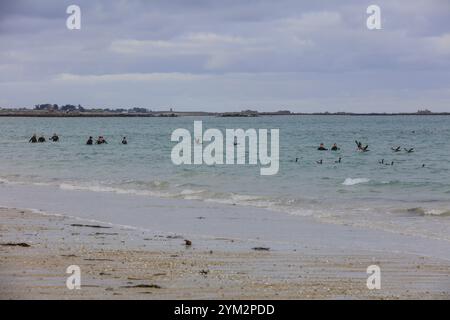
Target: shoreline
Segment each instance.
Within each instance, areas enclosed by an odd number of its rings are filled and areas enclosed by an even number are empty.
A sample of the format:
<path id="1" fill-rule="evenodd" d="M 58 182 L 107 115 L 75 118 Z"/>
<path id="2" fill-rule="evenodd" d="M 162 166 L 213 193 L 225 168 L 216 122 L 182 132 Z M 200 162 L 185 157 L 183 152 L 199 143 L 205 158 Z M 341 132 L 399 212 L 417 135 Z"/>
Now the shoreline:
<path id="1" fill-rule="evenodd" d="M 450 116 L 450 112 L 416 113 L 418 112 L 404 113 L 349 113 L 345 112 L 331 113 L 309 113 L 293 112 L 289 113 L 267 112 L 259 112 L 255 114 L 249 114 L 238 112 L 229 112 L 183 111 L 179 112 L 173 111 L 168 111 L 141 113 L 101 112 L 54 112 L 29 110 L 25 111 L 0 110 L 0 117 L 41 118 L 162 118 L 185 117 L 208 117 L 231 118 L 248 118 L 274 116 L 354 116 L 358 117 L 365 116 L 379 116 L 383 117 L 410 116 Z"/>
<path id="2" fill-rule="evenodd" d="M 115 225 L 96 223 L 86 219 L 44 214 L 18 209 L 0 208 L 1 225 L 0 250 L 0 299 L 450 299 L 449 261 L 417 255 L 370 251 L 348 248 L 338 251 L 331 251 L 305 244 L 303 249 L 293 250 L 265 249 L 254 250 L 255 243 L 241 243 L 238 250 L 229 249 L 237 244 L 234 240 L 225 238 L 207 239 L 189 238 L 193 245 L 185 246 L 186 235 L 131 229 Z M 382 290 L 368 290 L 366 286 L 366 267 L 375 264 L 382 268 Z M 79 265 L 82 273 L 81 290 L 68 290 L 65 285 L 66 277 L 65 270 L 70 265 Z"/>

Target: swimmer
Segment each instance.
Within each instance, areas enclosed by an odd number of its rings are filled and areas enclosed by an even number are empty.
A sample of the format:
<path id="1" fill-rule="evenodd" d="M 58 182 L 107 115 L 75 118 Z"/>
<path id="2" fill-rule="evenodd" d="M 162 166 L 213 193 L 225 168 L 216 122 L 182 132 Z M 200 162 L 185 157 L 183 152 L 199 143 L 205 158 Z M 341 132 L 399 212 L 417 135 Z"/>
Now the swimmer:
<path id="1" fill-rule="evenodd" d="M 127 140 L 126 137 L 123 137 L 122 142 L 122 144 L 126 145 L 127 144 Z"/>
<path id="2" fill-rule="evenodd" d="M 37 141 L 37 139 L 36 134 L 32 134 L 34 135 L 30 138 L 29 143 L 36 143 Z"/>
<path id="3" fill-rule="evenodd" d="M 86 145 L 93 145 L 93 138 L 94 137 L 90 136 L 86 143 Z"/>
<path id="4" fill-rule="evenodd" d="M 298 161 L 299 158 L 296 158 L 295 161 L 295 162 L 299 162 Z"/>
<path id="5" fill-rule="evenodd" d="M 100 145 L 101 144 L 107 144 L 107 142 L 104 138 L 103 136 L 99 136 L 96 142 L 96 144 Z"/>
<path id="6" fill-rule="evenodd" d="M 54 142 L 58 142 L 59 141 L 59 137 L 55 132 L 53 135 L 49 140 L 53 141 Z"/>
<path id="7" fill-rule="evenodd" d="M 335 143 L 334 143 L 331 149 L 332 151 L 336 151 L 340 150 L 340 148 L 336 146 L 338 145 Z"/>
<path id="8" fill-rule="evenodd" d="M 368 151 L 368 146 L 367 144 L 364 148 L 362 144 L 362 143 L 356 140 L 355 141 L 356 145 L 357 143 L 357 147 L 358 151 L 364 152 L 368 152 L 369 150 Z"/>
<path id="9" fill-rule="evenodd" d="M 384 160 L 383 158 L 380 162 L 379 160 L 379 164 L 384 164 Z"/>
<path id="10" fill-rule="evenodd" d="M 335 160 L 335 163 L 341 163 L 342 158 L 340 156 L 339 158 L 336 162 Z"/>
<path id="11" fill-rule="evenodd" d="M 414 152 L 414 148 L 406 149 L 407 148 L 403 149 L 408 153 L 413 153 Z"/>
<path id="12" fill-rule="evenodd" d="M 399 152 L 401 150 L 401 146 L 397 146 L 399 147 L 391 147 L 391 150 L 395 152 Z"/>
<path id="13" fill-rule="evenodd" d="M 318 164 L 322 165 L 323 164 L 323 160 L 322 159 L 318 161 L 315 162 Z"/>
<path id="14" fill-rule="evenodd" d="M 422 164 L 422 168 L 425 168 L 425 164 Z"/>
<path id="15" fill-rule="evenodd" d="M 46 142 L 46 139 L 42 136 L 41 135 L 38 139 L 38 143 L 42 143 Z"/>
<path id="16" fill-rule="evenodd" d="M 323 143 L 321 143 L 317 150 L 322 151 L 326 151 L 329 149 L 325 148 L 325 147 Z"/>

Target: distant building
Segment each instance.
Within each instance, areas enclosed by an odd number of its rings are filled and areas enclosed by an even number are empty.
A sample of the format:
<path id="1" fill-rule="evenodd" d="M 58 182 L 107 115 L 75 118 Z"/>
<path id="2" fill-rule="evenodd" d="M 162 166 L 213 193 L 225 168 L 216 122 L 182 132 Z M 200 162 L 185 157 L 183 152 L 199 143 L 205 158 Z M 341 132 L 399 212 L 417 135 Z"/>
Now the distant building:
<path id="1" fill-rule="evenodd" d="M 291 111 L 287 110 L 280 110 L 274 113 L 277 113 L 275 114 L 284 115 L 290 115 L 291 113 Z"/>
<path id="2" fill-rule="evenodd" d="M 250 109 L 241 111 L 241 114 L 248 116 L 256 116 L 258 115 L 258 111 L 252 110 L 248 110 Z"/>
<path id="3" fill-rule="evenodd" d="M 425 110 L 418 110 L 417 113 L 418 114 L 424 115 L 431 114 L 433 113 L 429 110 L 427 109 L 423 109 Z"/>
<path id="4" fill-rule="evenodd" d="M 149 111 L 145 108 L 141 108 L 135 107 L 131 109 L 129 109 L 129 113 L 146 113 Z"/>
<path id="5" fill-rule="evenodd" d="M 38 104 L 40 105 L 35 105 L 34 110 L 38 110 L 43 111 L 41 110 L 52 111 L 57 111 L 59 109 L 58 105 L 54 104 Z"/>

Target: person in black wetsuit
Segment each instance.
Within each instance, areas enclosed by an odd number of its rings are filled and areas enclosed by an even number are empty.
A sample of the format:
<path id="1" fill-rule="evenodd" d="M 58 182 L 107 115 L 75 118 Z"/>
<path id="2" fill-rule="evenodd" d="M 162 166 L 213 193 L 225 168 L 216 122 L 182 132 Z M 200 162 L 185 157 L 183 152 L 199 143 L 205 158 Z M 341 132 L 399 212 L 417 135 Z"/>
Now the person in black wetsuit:
<path id="1" fill-rule="evenodd" d="M 41 135 L 38 139 L 38 143 L 42 143 L 46 142 L 46 139 L 42 136 Z"/>
<path id="2" fill-rule="evenodd" d="M 90 136 L 86 143 L 86 145 L 93 145 L 93 138 L 94 137 Z"/>
<path id="3" fill-rule="evenodd" d="M 336 146 L 338 145 L 335 143 L 334 143 L 331 149 L 332 151 L 336 151 L 340 150 L 340 148 Z"/>
<path id="4" fill-rule="evenodd" d="M 53 141 L 54 142 L 58 142 L 59 141 L 59 137 L 55 132 L 53 135 L 49 140 Z"/>
<path id="5" fill-rule="evenodd" d="M 364 148 L 362 145 L 362 143 L 356 140 L 355 141 L 355 142 L 357 145 L 358 152 L 359 151 L 366 152 L 370 150 L 368 150 L 368 146 L 367 144 Z"/>
<path id="6" fill-rule="evenodd" d="M 96 144 L 100 145 L 101 144 L 107 144 L 107 142 L 104 138 L 103 136 L 99 136 L 96 142 Z"/>
<path id="7" fill-rule="evenodd" d="M 30 137 L 29 143 L 37 143 L 37 138 L 35 133 L 31 138 Z"/>
<path id="8" fill-rule="evenodd" d="M 122 142 L 122 144 L 126 145 L 128 143 L 126 137 L 123 137 Z"/>
<path id="9" fill-rule="evenodd" d="M 323 143 L 321 143 L 317 150 L 322 151 L 326 151 L 329 149 L 325 148 L 325 147 Z"/>

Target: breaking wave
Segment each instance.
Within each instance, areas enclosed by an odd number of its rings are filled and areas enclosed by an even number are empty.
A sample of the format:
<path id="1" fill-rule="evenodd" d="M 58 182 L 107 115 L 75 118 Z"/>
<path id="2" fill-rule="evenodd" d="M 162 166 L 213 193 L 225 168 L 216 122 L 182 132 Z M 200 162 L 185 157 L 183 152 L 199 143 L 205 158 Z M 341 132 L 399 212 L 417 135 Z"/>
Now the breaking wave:
<path id="1" fill-rule="evenodd" d="M 370 179 L 366 178 L 346 178 L 342 185 L 349 186 L 365 183 L 371 182 L 370 181 Z"/>

